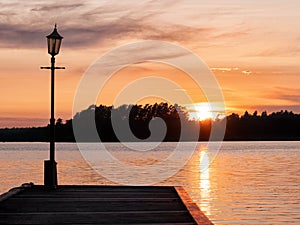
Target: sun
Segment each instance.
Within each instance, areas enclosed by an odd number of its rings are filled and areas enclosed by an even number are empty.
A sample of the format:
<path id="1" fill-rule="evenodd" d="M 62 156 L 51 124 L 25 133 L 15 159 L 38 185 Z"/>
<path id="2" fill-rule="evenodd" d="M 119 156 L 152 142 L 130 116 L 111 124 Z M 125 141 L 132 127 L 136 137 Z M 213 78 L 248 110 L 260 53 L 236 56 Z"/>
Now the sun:
<path id="1" fill-rule="evenodd" d="M 203 121 L 201 120 L 211 119 L 215 117 L 211 111 L 210 105 L 207 103 L 197 103 L 190 107 L 189 108 L 189 119 L 194 120 L 198 120 Z"/>

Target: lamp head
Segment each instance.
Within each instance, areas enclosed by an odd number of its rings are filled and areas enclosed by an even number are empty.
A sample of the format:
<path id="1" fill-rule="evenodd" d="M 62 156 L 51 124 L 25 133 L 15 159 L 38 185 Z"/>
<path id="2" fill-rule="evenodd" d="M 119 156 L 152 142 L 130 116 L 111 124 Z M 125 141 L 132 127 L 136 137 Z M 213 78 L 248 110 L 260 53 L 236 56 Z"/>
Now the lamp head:
<path id="1" fill-rule="evenodd" d="M 63 37 L 58 33 L 57 28 L 57 26 L 56 23 L 53 31 L 50 35 L 46 36 L 47 38 L 48 49 L 48 53 L 53 56 L 57 55 L 59 53 L 60 47 Z"/>

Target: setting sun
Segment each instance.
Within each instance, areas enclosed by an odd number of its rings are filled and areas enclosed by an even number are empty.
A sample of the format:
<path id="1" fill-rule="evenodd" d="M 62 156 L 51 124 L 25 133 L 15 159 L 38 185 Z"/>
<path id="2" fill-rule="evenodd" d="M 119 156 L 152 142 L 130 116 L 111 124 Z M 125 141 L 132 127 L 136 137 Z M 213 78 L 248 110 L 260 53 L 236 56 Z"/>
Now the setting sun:
<path id="1" fill-rule="evenodd" d="M 215 117 L 212 112 L 210 105 L 207 103 L 199 103 L 189 107 L 190 114 L 189 112 L 189 118 L 192 120 L 204 120 L 208 119 L 213 118 Z"/>

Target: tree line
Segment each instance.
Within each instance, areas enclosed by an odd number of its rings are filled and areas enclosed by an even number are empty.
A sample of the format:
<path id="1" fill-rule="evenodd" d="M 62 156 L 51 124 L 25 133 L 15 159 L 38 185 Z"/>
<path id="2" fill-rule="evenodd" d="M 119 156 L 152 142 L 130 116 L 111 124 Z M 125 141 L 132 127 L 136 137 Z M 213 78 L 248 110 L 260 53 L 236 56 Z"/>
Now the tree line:
<path id="1" fill-rule="evenodd" d="M 229 115 L 222 119 L 198 121 L 189 119 L 187 108 L 177 105 L 170 105 L 167 103 L 154 103 L 156 104 L 136 105 L 123 105 L 116 108 L 112 106 L 98 105 L 100 106 L 93 105 L 78 113 L 71 119 L 64 122 L 60 119 L 57 120 L 55 125 L 56 141 L 61 142 L 75 142 L 73 127 L 75 123 L 78 131 L 80 139 L 76 135 L 77 141 L 100 141 L 87 132 L 91 126 L 91 122 L 95 123 L 97 133 L 102 142 L 117 142 L 119 140 L 115 132 L 111 121 L 112 117 L 118 121 L 128 121 L 130 130 L 135 138 L 146 140 L 153 135 L 149 128 L 150 122 L 158 118 L 164 120 L 166 127 L 166 132 L 163 141 L 176 141 L 180 140 L 189 141 L 195 141 L 195 134 L 197 134 L 196 138 L 200 141 L 208 141 L 213 125 L 215 130 L 221 128 L 226 121 L 226 127 L 224 140 L 230 140 L 234 141 L 243 140 L 255 141 L 262 140 L 300 140 L 300 115 L 287 110 L 268 114 L 265 111 L 260 114 L 256 111 L 252 114 L 246 112 L 241 116 L 235 113 Z M 45 142 L 49 141 L 49 125 L 43 127 L 21 128 L 8 128 L 0 129 L 0 141 L 4 142 L 15 141 L 40 141 Z M 125 141 L 134 141 L 129 134 Z M 94 117 L 94 122 L 89 119 Z M 152 141 L 156 140 L 154 135 Z"/>

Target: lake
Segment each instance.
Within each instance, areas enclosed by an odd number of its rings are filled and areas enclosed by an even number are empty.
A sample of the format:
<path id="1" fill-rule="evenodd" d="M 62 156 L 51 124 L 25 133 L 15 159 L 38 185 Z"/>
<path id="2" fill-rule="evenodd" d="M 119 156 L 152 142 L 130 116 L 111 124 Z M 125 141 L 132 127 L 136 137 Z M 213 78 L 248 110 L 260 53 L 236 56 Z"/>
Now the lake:
<path id="1" fill-rule="evenodd" d="M 139 184 L 159 181 L 154 185 L 171 185 L 183 186 L 206 215 L 216 224 L 300 224 L 300 142 L 223 142 L 220 150 L 207 169 L 203 167 L 213 155 L 207 154 L 207 142 L 186 143 L 183 152 L 183 156 L 189 147 L 197 145 L 196 149 L 186 165 L 179 167 L 182 162 L 177 158 L 170 163 L 166 163 L 176 146 L 176 143 L 162 143 L 153 150 L 146 150 L 151 143 L 134 143 L 136 148 L 146 149 L 142 151 L 131 150 L 118 143 L 108 143 L 104 144 L 111 156 L 122 165 L 134 168 L 131 173 L 118 167 L 104 157 L 98 161 L 88 163 L 83 157 L 75 143 L 56 143 L 56 158 L 58 165 L 58 174 L 59 184 L 82 184 L 115 185 L 120 181 L 135 181 Z M 13 187 L 18 186 L 26 182 L 32 182 L 36 184 L 43 184 L 43 160 L 48 159 L 49 143 L 0 143 L 0 192 L 2 193 Z M 149 168 L 156 173 L 148 172 L 142 168 Z M 175 171 L 173 175 L 169 178 L 169 171 Z M 93 144 L 86 144 L 87 147 L 93 148 Z M 161 167 L 151 167 L 159 164 Z"/>

